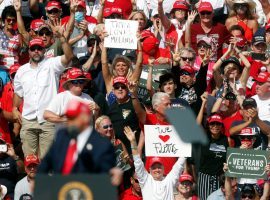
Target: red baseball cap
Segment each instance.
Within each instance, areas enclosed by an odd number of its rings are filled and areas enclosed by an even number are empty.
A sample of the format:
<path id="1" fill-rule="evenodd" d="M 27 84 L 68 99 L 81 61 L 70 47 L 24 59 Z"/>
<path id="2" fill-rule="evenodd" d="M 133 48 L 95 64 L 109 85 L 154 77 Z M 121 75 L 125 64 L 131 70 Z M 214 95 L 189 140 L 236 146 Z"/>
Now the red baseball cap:
<path id="1" fill-rule="evenodd" d="M 108 17 L 114 13 L 116 14 L 123 15 L 123 11 L 122 8 L 118 7 L 107 7 L 109 8 L 105 8 L 103 12 L 103 17 Z"/>
<path id="2" fill-rule="evenodd" d="M 188 181 L 193 182 L 193 178 L 190 174 L 186 173 L 184 173 L 180 176 L 179 181 L 179 182 Z"/>
<path id="3" fill-rule="evenodd" d="M 263 83 L 270 82 L 270 74 L 267 72 L 260 72 L 259 75 L 254 78 L 257 82 Z"/>
<path id="4" fill-rule="evenodd" d="M 209 2 L 201 2 L 198 8 L 199 13 L 204 12 L 202 11 L 213 12 L 213 8 L 211 3 Z"/>
<path id="5" fill-rule="evenodd" d="M 78 6 L 80 6 L 86 9 L 86 4 L 84 0 L 80 0 L 79 2 L 78 0 Z"/>
<path id="6" fill-rule="evenodd" d="M 30 25 L 30 28 L 35 31 L 38 31 L 40 26 L 41 26 L 45 24 L 44 20 L 40 19 L 36 19 L 32 21 Z"/>
<path id="7" fill-rule="evenodd" d="M 11 75 L 17 72 L 17 71 L 21 66 L 21 65 L 17 63 L 12 65 L 11 65 L 9 69 L 9 74 Z"/>
<path id="8" fill-rule="evenodd" d="M 182 0 L 177 0 L 179 1 L 175 1 L 174 5 L 173 3 L 173 7 L 171 11 L 172 12 L 173 12 L 177 9 L 188 10 L 189 8 L 187 2 Z"/>
<path id="9" fill-rule="evenodd" d="M 32 39 L 29 43 L 29 47 L 31 48 L 33 46 L 40 46 L 44 48 L 45 48 L 45 46 L 43 40 L 40 38 L 34 38 L 36 39 Z"/>
<path id="10" fill-rule="evenodd" d="M 49 1 L 46 6 L 46 8 L 45 6 L 46 10 L 50 10 L 54 8 L 61 10 L 59 9 L 61 9 L 61 5 L 60 2 L 56 1 Z"/>
<path id="11" fill-rule="evenodd" d="M 67 84 L 69 82 L 73 80 L 80 80 L 78 79 L 87 80 L 85 81 L 89 80 L 85 77 L 85 73 L 82 70 L 78 68 L 72 67 L 72 68 L 68 70 L 66 78 L 66 80 L 63 84 L 63 88 L 67 90 L 68 89 Z"/>
<path id="12" fill-rule="evenodd" d="M 87 104 L 77 100 L 72 100 L 68 102 L 67 107 L 65 114 L 67 118 L 74 118 L 80 115 L 81 114 L 86 114 L 91 115 L 91 111 L 88 105 Z"/>
<path id="13" fill-rule="evenodd" d="M 180 67 L 180 71 L 185 71 L 191 74 L 192 75 L 194 75 L 195 74 L 195 70 L 193 69 L 194 68 L 189 65 L 183 65 L 185 66 Z"/>
<path id="14" fill-rule="evenodd" d="M 31 154 L 29 155 L 27 155 L 24 160 L 24 164 L 26 167 L 30 165 L 31 164 L 38 164 L 36 165 L 40 164 L 40 161 L 37 155 Z"/>
<path id="15" fill-rule="evenodd" d="M 250 136 L 255 135 L 257 135 L 256 129 L 254 128 L 248 127 L 246 127 L 242 129 L 239 134 L 241 136 L 242 135 L 243 136 L 247 136 L 252 135 Z"/>
<path id="16" fill-rule="evenodd" d="M 142 45 L 142 49 L 144 53 L 149 54 L 150 51 L 154 49 L 156 53 L 157 49 L 158 51 L 159 44 L 159 40 L 154 36 L 148 36 L 150 37 L 146 37 L 143 41 Z"/>
<path id="17" fill-rule="evenodd" d="M 215 114 L 213 115 L 207 118 L 209 119 L 207 121 L 209 122 L 207 123 L 218 122 L 223 124 L 223 121 L 221 116 L 217 114 Z"/>
<path id="18" fill-rule="evenodd" d="M 129 84 L 128 83 L 128 82 L 127 78 L 122 76 L 119 76 L 113 79 L 113 85 L 117 83 L 121 83 L 125 85 Z"/>
<path id="19" fill-rule="evenodd" d="M 154 163 L 158 163 L 162 165 L 163 165 L 162 161 L 160 157 L 152 157 L 151 159 L 150 157 L 149 166 L 152 167 L 152 165 L 156 164 Z"/>

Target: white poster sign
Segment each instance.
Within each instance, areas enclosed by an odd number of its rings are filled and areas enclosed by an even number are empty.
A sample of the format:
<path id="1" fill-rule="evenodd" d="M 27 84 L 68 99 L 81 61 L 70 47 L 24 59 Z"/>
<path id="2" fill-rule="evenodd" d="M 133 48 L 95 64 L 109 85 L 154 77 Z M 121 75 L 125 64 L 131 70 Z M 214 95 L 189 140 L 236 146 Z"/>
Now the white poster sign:
<path id="1" fill-rule="evenodd" d="M 112 48 L 134 49 L 137 49 L 137 39 L 138 23 L 137 21 L 129 20 L 108 19 L 105 19 L 105 30 L 107 31 L 108 35 L 109 36 L 105 37 L 104 42 L 105 47 Z"/>
<path id="2" fill-rule="evenodd" d="M 191 144 L 189 143 L 184 143 L 180 138 L 178 134 L 175 130 L 173 126 L 169 125 L 144 125 L 145 137 L 145 146 L 146 156 L 172 157 L 191 157 Z"/>

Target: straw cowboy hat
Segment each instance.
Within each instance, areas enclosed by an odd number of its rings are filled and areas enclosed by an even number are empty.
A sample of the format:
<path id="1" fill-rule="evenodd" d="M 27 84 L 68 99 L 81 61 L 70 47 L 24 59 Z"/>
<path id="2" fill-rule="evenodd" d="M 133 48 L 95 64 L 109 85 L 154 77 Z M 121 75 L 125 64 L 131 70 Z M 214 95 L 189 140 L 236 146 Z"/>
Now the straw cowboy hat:
<path id="1" fill-rule="evenodd" d="M 68 83 L 73 80 L 85 80 L 86 82 L 90 80 L 86 77 L 85 76 L 84 72 L 81 69 L 73 67 L 74 68 L 69 69 L 67 73 L 66 81 L 63 84 L 63 88 L 67 90 L 68 90 Z"/>
<path id="2" fill-rule="evenodd" d="M 251 11 L 255 9 L 256 7 L 256 3 L 252 0 L 230 0 L 228 3 L 229 6 L 232 10 L 235 3 L 236 4 L 248 4 L 249 6 L 249 8 Z"/>

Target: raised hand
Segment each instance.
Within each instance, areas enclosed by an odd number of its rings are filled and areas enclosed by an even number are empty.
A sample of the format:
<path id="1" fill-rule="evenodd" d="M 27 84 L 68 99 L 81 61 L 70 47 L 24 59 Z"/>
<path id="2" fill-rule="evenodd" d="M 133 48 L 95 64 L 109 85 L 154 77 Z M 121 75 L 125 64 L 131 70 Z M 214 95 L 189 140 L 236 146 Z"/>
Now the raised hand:
<path id="1" fill-rule="evenodd" d="M 14 0 L 13 3 L 13 5 L 16 11 L 21 11 L 21 0 Z"/>
<path id="2" fill-rule="evenodd" d="M 55 37 L 59 38 L 63 36 L 64 31 L 64 27 L 62 25 L 61 27 L 60 19 L 54 19 L 53 21 L 49 21 L 49 25 L 51 28 L 53 32 Z"/>
<path id="3" fill-rule="evenodd" d="M 132 142 L 136 141 L 135 136 L 136 131 L 132 131 L 132 130 L 129 126 L 125 126 L 127 127 L 124 127 L 124 132 L 129 141 Z"/>
<path id="4" fill-rule="evenodd" d="M 78 0 L 70 0 L 70 11 L 71 13 L 75 13 L 77 9 L 78 5 Z"/>
<path id="5" fill-rule="evenodd" d="M 84 20 L 80 22 L 79 25 L 78 24 L 80 30 L 81 30 L 85 35 L 88 30 L 88 22 L 85 20 Z"/>
<path id="6" fill-rule="evenodd" d="M 130 93 L 134 95 L 138 94 L 137 93 L 138 81 L 130 81 L 128 84 L 128 88 Z"/>
<path id="7" fill-rule="evenodd" d="M 187 21 L 189 24 L 193 23 L 195 19 L 198 14 L 199 13 L 195 10 L 194 10 L 190 12 L 189 11 Z"/>
<path id="8" fill-rule="evenodd" d="M 214 56 L 214 52 L 210 49 L 207 49 L 204 57 L 202 61 L 204 65 L 208 64 L 209 63 L 211 58 Z"/>
<path id="9" fill-rule="evenodd" d="M 178 62 L 180 61 L 180 53 L 179 52 L 175 52 L 171 51 L 172 56 L 173 60 L 173 61 Z"/>
<path id="10" fill-rule="evenodd" d="M 203 103 L 207 102 L 208 98 L 208 92 L 204 92 L 201 96 L 201 99 Z"/>

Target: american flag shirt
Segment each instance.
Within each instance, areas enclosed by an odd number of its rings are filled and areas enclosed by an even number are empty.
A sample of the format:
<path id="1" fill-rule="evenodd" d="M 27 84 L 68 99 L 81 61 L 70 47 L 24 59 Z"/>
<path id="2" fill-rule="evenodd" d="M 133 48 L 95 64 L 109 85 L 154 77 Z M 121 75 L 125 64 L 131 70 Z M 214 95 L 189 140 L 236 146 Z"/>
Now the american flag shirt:
<path id="1" fill-rule="evenodd" d="M 16 34 L 11 38 L 10 38 L 5 34 L 3 30 L 0 30 L 0 67 L 2 68 L 9 69 L 9 67 L 15 63 L 18 63 L 18 55 L 20 47 L 19 35 L 16 31 Z"/>

